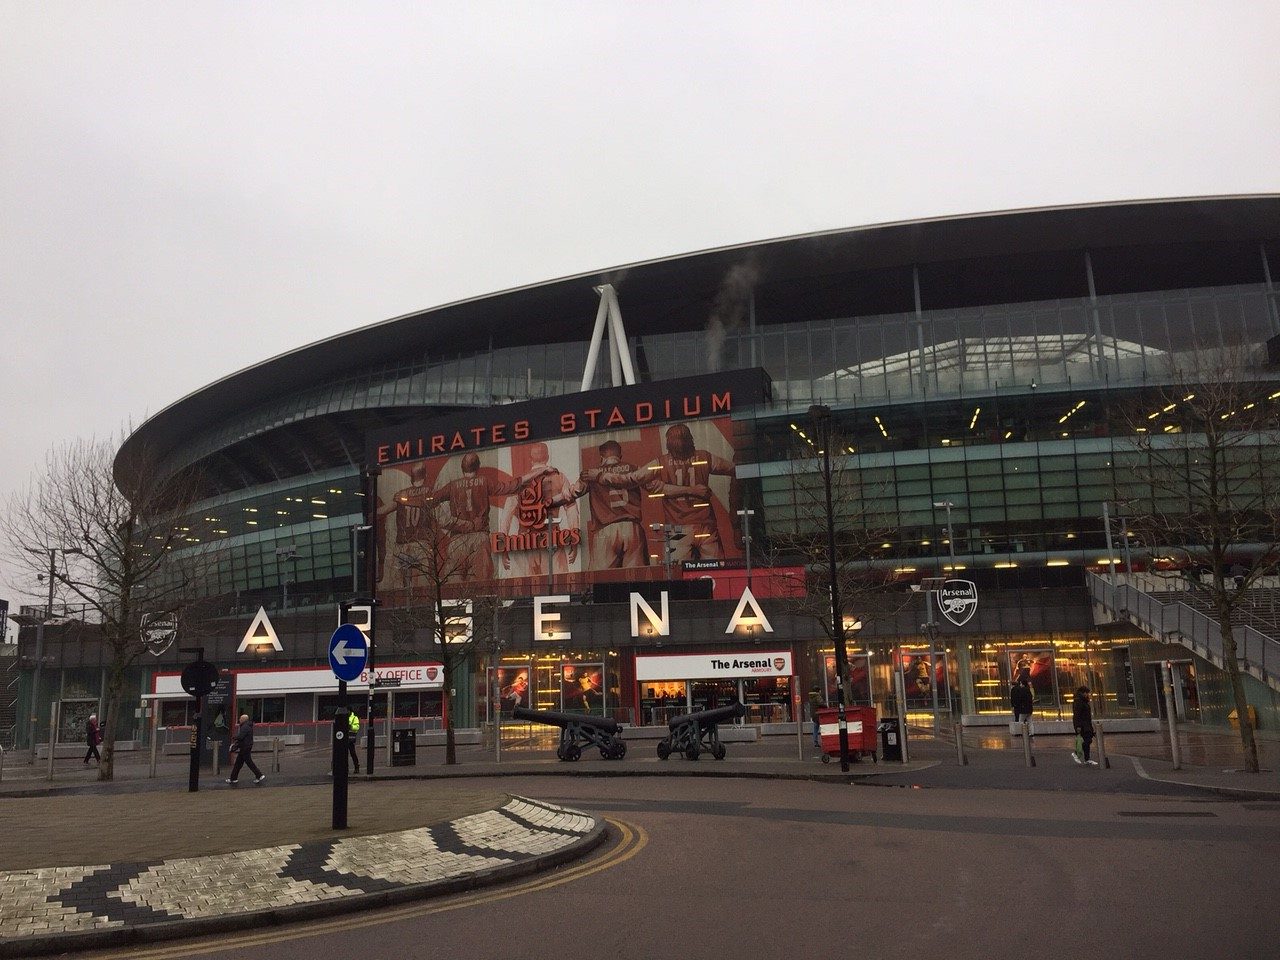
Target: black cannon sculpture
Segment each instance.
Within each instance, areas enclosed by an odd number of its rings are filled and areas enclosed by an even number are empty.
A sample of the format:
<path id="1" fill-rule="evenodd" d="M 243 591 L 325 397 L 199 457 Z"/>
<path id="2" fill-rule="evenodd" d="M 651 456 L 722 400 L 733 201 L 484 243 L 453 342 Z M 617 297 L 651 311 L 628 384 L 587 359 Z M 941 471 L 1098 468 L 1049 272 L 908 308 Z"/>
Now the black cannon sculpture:
<path id="1" fill-rule="evenodd" d="M 622 759 L 626 753 L 626 745 L 620 735 L 620 726 L 616 720 L 587 715 L 549 711 L 542 711 L 516 706 L 513 710 L 513 718 L 559 727 L 561 731 L 560 740 L 556 753 L 561 761 L 575 761 L 580 759 L 584 745 L 598 747 L 602 758 L 607 760 Z"/>
<path id="2" fill-rule="evenodd" d="M 701 711 L 672 718 L 668 724 L 671 733 L 657 744 L 657 754 L 660 760 L 665 760 L 673 753 L 683 752 L 688 760 L 697 760 L 701 752 L 708 751 L 717 760 L 723 760 L 727 752 L 718 735 L 718 725 L 746 715 L 746 707 L 741 703 L 735 703 L 728 706 Z"/>

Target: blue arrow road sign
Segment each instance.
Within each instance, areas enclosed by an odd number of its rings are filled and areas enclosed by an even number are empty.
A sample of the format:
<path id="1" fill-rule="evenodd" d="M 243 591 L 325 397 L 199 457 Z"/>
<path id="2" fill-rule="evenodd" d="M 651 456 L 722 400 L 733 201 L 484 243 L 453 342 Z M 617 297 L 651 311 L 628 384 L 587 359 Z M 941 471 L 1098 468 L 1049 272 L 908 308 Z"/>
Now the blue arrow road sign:
<path id="1" fill-rule="evenodd" d="M 350 682 L 356 679 L 364 669 L 368 659 L 368 645 L 364 634 L 354 624 L 345 624 L 338 627 L 332 635 L 329 646 L 329 661 L 332 672 L 339 680 Z"/>

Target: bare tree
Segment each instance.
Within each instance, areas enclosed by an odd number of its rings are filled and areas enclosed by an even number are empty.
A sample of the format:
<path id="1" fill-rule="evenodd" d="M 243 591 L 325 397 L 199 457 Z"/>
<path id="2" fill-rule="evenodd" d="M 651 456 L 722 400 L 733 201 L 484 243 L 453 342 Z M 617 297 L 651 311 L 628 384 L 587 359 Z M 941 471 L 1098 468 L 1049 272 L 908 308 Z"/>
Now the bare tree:
<path id="1" fill-rule="evenodd" d="M 437 505 L 423 510 L 415 530 L 415 540 L 394 557 L 393 562 L 408 583 L 404 605 L 387 613 L 391 620 L 413 634 L 424 629 L 430 638 L 430 655 L 438 657 L 443 667 L 443 689 L 446 743 L 446 764 L 456 764 L 455 711 L 453 705 L 454 682 L 468 661 L 473 661 L 492 635 L 498 603 L 496 597 L 471 595 L 467 578 L 474 560 L 468 555 L 467 545 L 454 531 L 445 505 Z"/>
<path id="2" fill-rule="evenodd" d="M 1280 560 L 1280 397 L 1275 384 L 1259 383 L 1247 351 L 1235 348 L 1192 351 L 1170 367 L 1170 381 L 1153 402 L 1127 416 L 1134 439 L 1127 457 L 1117 459 L 1117 467 L 1132 466 L 1132 477 L 1117 484 L 1118 500 L 1127 501 L 1131 526 L 1155 556 L 1168 556 L 1186 573 L 1186 587 L 1210 610 L 1221 637 L 1224 670 L 1231 686 L 1246 769 L 1255 773 L 1260 768 L 1232 622 L 1238 620 L 1249 597 L 1245 591 Z"/>
<path id="3" fill-rule="evenodd" d="M 855 451 L 845 436 L 819 414 L 808 430 L 796 427 L 788 474 L 792 493 L 792 518 L 775 515 L 769 542 L 778 562 L 787 556 L 805 567 L 804 591 L 791 601 L 795 612 L 812 620 L 835 649 L 840 676 L 849 678 L 846 644 L 856 631 L 899 612 L 910 600 L 910 593 L 893 588 L 892 567 L 877 560 L 877 552 L 890 530 L 885 517 L 868 504 L 881 503 L 884 490 L 870 486 L 849 460 Z M 852 704 L 852 692 L 847 682 L 842 685 L 845 705 Z M 838 611 L 833 610 L 833 587 Z"/>
<path id="4" fill-rule="evenodd" d="M 115 464 L 116 442 L 84 439 L 49 453 L 44 471 L 25 492 L 11 497 L 0 523 L 13 567 L 28 570 L 33 577 L 46 574 L 50 554 L 67 554 L 65 567 L 53 567 L 63 597 L 84 605 L 108 656 L 102 732 L 104 749 L 98 777 L 102 780 L 113 779 L 115 745 L 125 700 L 126 674 L 146 649 L 141 632 L 145 618 L 180 614 L 197 598 L 204 549 L 191 534 L 186 518 L 197 497 L 197 486 L 191 477 L 166 479 L 150 456 L 138 455 L 126 463 Z"/>

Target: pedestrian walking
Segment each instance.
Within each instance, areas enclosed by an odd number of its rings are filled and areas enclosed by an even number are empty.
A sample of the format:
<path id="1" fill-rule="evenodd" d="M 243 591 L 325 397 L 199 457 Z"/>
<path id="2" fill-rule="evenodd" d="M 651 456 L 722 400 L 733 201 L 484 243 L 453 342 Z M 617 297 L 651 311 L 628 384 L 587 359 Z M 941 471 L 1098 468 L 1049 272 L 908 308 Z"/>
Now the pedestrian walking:
<path id="1" fill-rule="evenodd" d="M 247 714 L 242 714 L 239 719 L 239 724 L 236 735 L 233 740 L 230 750 L 236 754 L 236 759 L 226 783 L 233 785 L 238 784 L 238 776 L 242 766 L 247 765 L 254 776 L 254 784 L 260 784 L 265 780 L 265 776 L 253 761 L 252 754 L 254 739 L 254 725 Z"/>
<path id="2" fill-rule="evenodd" d="M 98 747 L 103 738 L 96 714 L 91 714 L 86 721 L 85 734 L 87 749 L 83 762 L 86 767 L 91 757 L 100 765 L 101 759 Z"/>
<path id="3" fill-rule="evenodd" d="M 357 749 L 361 724 L 358 714 L 353 710 L 348 715 L 348 722 L 349 734 L 347 738 L 348 752 L 354 766 L 354 773 L 359 774 L 360 767 Z"/>
<path id="4" fill-rule="evenodd" d="M 821 737 L 818 710 L 824 706 L 819 688 L 814 685 L 808 693 L 808 701 L 810 716 L 812 723 L 812 737 L 814 747 L 821 759 Z"/>
<path id="5" fill-rule="evenodd" d="M 1030 685 L 1028 677 L 1020 677 L 1011 689 L 1011 704 L 1015 723 L 1030 721 L 1034 703 L 1034 695 Z"/>
<path id="6" fill-rule="evenodd" d="M 1095 736 L 1090 703 L 1090 689 L 1086 686 L 1080 686 L 1075 693 L 1073 701 L 1073 727 L 1076 733 L 1076 749 L 1071 753 L 1076 764 L 1098 765 L 1097 761 L 1090 759 L 1091 744 Z"/>

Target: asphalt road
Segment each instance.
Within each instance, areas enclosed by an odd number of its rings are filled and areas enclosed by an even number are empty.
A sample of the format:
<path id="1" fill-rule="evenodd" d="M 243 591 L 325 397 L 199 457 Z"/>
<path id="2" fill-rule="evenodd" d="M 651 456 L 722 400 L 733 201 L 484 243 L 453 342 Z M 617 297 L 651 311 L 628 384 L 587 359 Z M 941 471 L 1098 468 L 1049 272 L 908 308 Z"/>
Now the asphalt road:
<path id="1" fill-rule="evenodd" d="M 966 789 L 715 779 L 563 779 L 543 777 L 503 781 L 504 790 L 577 806 L 613 819 L 618 840 L 583 863 L 513 886 L 212 942 L 173 944 L 96 954 L 137 960 L 199 956 L 245 960 L 327 960 L 331 958 L 581 958 L 852 957 L 1186 957 L 1273 958 L 1280 938 L 1280 912 L 1272 881 L 1280 853 L 1280 803 L 1213 799 L 1201 794 L 1132 794 Z"/>

